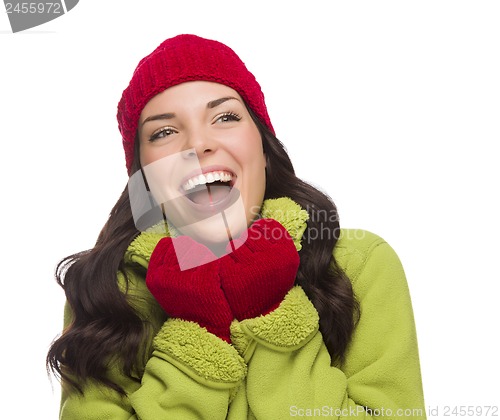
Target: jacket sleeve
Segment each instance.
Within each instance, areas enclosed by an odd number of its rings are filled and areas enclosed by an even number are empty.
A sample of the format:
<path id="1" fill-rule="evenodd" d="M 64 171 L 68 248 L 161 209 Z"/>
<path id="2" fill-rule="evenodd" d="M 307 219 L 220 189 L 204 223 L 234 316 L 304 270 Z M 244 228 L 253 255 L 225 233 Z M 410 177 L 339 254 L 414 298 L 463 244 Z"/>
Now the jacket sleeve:
<path id="1" fill-rule="evenodd" d="M 342 366 L 330 366 L 330 357 L 318 328 L 318 313 L 299 286 L 294 287 L 276 310 L 266 316 L 232 323 L 232 338 L 248 365 L 246 397 L 250 408 L 256 418 L 281 419 L 298 416 L 327 416 L 333 418 L 369 418 L 379 416 L 388 419 L 425 419 L 425 413 L 415 328 L 409 293 L 404 273 L 398 257 L 389 245 L 375 235 L 368 234 L 361 246 L 340 248 L 338 258 L 352 282 L 360 305 L 361 315 Z"/>
<path id="2" fill-rule="evenodd" d="M 235 390 L 245 377 L 246 365 L 236 349 L 195 323 L 172 318 L 160 324 L 152 343 L 152 354 L 146 365 L 140 383 L 129 378 L 118 369 L 116 364 L 109 364 L 108 377 L 123 388 L 127 395 L 122 396 L 112 389 L 91 381 L 85 383 L 83 396 L 75 391 L 70 391 L 63 386 L 60 414 L 60 420 L 156 420 L 164 418 L 171 419 L 204 419 L 217 420 L 226 418 L 229 404 Z M 66 307 L 65 316 L 66 325 L 70 319 L 69 311 Z M 143 307 L 151 307 L 149 302 Z M 141 296 L 142 290 L 136 293 Z"/>
<path id="3" fill-rule="evenodd" d="M 147 364 L 140 385 L 121 374 L 118 369 L 110 368 L 110 377 L 124 388 L 128 395 L 124 398 L 111 389 L 91 382 L 84 389 L 84 395 L 63 392 L 60 419 L 67 420 L 105 419 L 122 420 L 138 419 L 145 420 L 155 420 L 163 418 L 186 419 L 225 419 L 234 389 L 240 384 L 246 373 L 246 367 L 242 359 L 233 347 L 194 323 L 176 319 L 168 319 L 154 339 L 153 353 Z"/>

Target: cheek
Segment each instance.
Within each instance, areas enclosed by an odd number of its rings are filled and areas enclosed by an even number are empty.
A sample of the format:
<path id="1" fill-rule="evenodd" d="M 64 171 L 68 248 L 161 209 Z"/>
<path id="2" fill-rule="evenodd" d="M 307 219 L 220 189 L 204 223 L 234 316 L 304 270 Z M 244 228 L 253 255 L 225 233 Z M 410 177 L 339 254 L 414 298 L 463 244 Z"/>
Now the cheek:
<path id="1" fill-rule="evenodd" d="M 254 174 L 257 179 L 254 181 L 265 179 L 265 173 L 266 161 L 263 149 L 262 140 L 258 131 L 256 127 L 253 127 L 247 138 L 241 144 L 242 154 L 243 154 L 245 163 L 253 170 Z"/>
<path id="2" fill-rule="evenodd" d="M 141 145 L 140 148 L 139 153 L 141 166 L 143 167 L 151 163 L 155 160 L 153 151 L 149 148 L 147 146 Z"/>
<path id="3" fill-rule="evenodd" d="M 262 140 L 260 134 L 255 126 L 252 126 L 247 128 L 237 142 L 232 145 L 233 149 L 243 163 L 247 165 L 254 164 L 258 164 L 261 159 L 263 155 L 263 151 Z"/>
<path id="4" fill-rule="evenodd" d="M 260 138 L 257 140 L 252 139 L 251 141 L 241 142 L 238 146 L 236 151 L 238 160 L 244 175 L 244 183 L 251 188 L 252 191 L 255 190 L 253 195 L 258 195 L 261 189 L 263 189 L 265 184 L 265 172 L 266 162 Z"/>
<path id="5" fill-rule="evenodd" d="M 173 155 L 172 151 L 167 147 L 157 147 L 145 144 L 140 146 L 140 162 L 142 167 L 143 167 L 168 156 Z"/>
<path id="6" fill-rule="evenodd" d="M 242 165 L 245 178 L 244 185 L 245 206 L 250 213 L 254 215 L 259 212 L 265 194 L 266 178 L 266 161 L 260 138 L 258 140 L 246 143 L 241 149 L 242 153 Z"/>

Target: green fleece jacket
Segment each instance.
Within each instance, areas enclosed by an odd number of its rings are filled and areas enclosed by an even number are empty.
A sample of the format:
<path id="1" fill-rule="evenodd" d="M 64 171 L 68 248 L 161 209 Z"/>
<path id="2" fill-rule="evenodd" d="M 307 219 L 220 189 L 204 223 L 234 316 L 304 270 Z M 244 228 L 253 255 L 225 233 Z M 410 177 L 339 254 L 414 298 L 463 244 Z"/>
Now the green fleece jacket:
<path id="1" fill-rule="evenodd" d="M 168 319 L 147 289 L 144 280 L 150 254 L 164 234 L 153 231 L 141 233 L 132 243 L 125 256 L 129 281 L 128 295 L 131 303 L 145 320 L 152 324 L 156 336 L 144 346 L 150 346 L 152 351 L 140 383 L 130 380 L 114 365 L 110 365 L 109 376 L 126 390 L 128 397 L 121 397 L 114 391 L 91 382 L 86 383 L 84 396 L 63 389 L 60 416 L 64 420 L 127 420 L 250 419 L 277 420 L 295 417 L 425 419 L 425 413 L 415 327 L 409 291 L 402 266 L 395 252 L 382 238 L 363 230 L 343 230 L 333 253 L 338 263 L 350 279 L 360 305 L 361 315 L 343 364 L 331 367 L 329 355 L 318 327 L 318 313 L 300 286 L 291 289 L 279 307 L 267 315 L 239 322 L 235 319 L 231 327 L 232 345 L 225 342 L 194 323 L 172 318 Z M 308 214 L 292 201 L 285 198 L 265 201 L 262 217 L 272 217 L 281 222 L 290 233 L 298 250 Z M 66 310 L 65 323 L 70 322 L 71 314 Z M 124 286 L 124 278 L 119 274 L 118 281 Z"/>

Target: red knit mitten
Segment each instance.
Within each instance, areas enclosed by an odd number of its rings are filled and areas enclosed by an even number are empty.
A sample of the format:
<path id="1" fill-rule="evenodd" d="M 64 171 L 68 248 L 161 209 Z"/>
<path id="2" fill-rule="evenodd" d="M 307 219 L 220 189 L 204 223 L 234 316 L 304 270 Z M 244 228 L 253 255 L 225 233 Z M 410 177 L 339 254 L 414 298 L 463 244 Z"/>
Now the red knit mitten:
<path id="1" fill-rule="evenodd" d="M 248 235 L 244 243 L 237 238 L 232 244 L 237 249 L 220 259 L 220 271 L 222 287 L 234 315 L 238 320 L 245 319 L 267 314 L 279 306 L 287 292 L 293 287 L 300 262 L 299 256 L 293 241 L 285 228 L 278 222 L 272 219 L 261 219 L 254 223 L 247 231 Z"/>
<path id="2" fill-rule="evenodd" d="M 221 288 L 219 273 L 219 262 L 208 248 L 187 236 L 182 236 L 175 238 L 163 238 L 155 248 L 151 256 L 146 277 L 146 285 L 158 302 L 169 316 L 195 322 L 217 336 L 230 343 L 230 334 L 229 330 L 233 317 L 229 305 Z M 195 256 L 200 265 L 183 271 L 179 268 L 188 260 Z"/>

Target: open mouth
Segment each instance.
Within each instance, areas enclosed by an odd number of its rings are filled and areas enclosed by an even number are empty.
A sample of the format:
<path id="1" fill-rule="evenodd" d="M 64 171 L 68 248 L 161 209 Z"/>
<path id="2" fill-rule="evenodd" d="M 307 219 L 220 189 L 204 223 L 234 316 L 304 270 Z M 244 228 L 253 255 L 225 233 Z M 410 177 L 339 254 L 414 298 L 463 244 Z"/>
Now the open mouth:
<path id="1" fill-rule="evenodd" d="M 235 183 L 236 177 L 233 173 L 225 170 L 216 170 L 193 176 L 183 182 L 181 189 L 185 196 L 195 204 L 207 206 L 208 205 L 213 205 L 223 201 L 228 197 Z"/>

